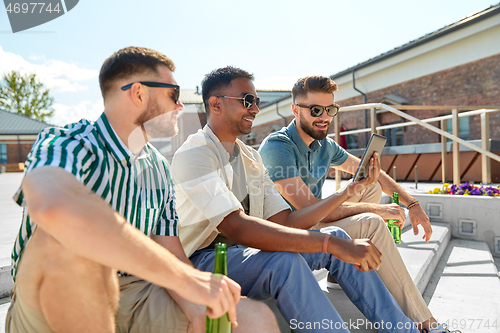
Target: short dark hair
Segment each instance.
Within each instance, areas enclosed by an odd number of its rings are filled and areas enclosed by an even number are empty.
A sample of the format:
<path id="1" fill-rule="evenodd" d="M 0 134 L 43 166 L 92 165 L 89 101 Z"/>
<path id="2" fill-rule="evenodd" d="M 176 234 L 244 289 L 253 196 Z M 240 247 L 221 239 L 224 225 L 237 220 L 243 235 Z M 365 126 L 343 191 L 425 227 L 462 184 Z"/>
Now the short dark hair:
<path id="1" fill-rule="evenodd" d="M 309 76 L 304 78 L 299 79 L 293 86 L 292 91 L 293 102 L 300 97 L 305 97 L 308 92 L 321 92 L 334 94 L 333 93 L 338 90 L 337 84 L 330 78 L 322 76 Z"/>
<path id="2" fill-rule="evenodd" d="M 209 105 L 208 101 L 211 96 L 218 95 L 220 90 L 228 87 L 234 79 L 241 78 L 246 78 L 250 80 L 254 80 L 254 75 L 242 69 L 230 66 L 225 67 L 214 70 L 206 75 L 202 82 L 202 95 L 205 108 L 208 116 L 209 110 Z"/>
<path id="3" fill-rule="evenodd" d="M 101 68 L 99 75 L 99 82 L 102 95 L 105 100 L 107 94 L 112 87 L 115 80 L 126 78 L 133 75 L 141 73 L 149 73 L 158 74 L 158 66 L 163 65 L 173 72 L 175 70 L 175 66 L 171 59 L 159 52 L 154 50 L 142 47 L 127 47 L 116 52 L 107 59 L 106 59 Z"/>

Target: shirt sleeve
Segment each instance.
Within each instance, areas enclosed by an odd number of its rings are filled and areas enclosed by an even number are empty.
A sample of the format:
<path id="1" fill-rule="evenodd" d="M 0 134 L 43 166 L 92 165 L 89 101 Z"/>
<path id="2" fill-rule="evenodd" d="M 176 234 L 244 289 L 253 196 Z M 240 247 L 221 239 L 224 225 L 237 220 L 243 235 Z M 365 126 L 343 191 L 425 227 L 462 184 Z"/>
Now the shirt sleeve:
<path id="1" fill-rule="evenodd" d="M 288 204 L 283 198 L 279 192 L 271 179 L 270 180 L 269 174 L 266 169 L 264 177 L 264 205 L 263 218 L 267 219 L 276 214 L 284 210 L 288 210 L 291 208 Z"/>
<path id="2" fill-rule="evenodd" d="M 259 150 L 263 162 L 268 171 L 270 179 L 274 182 L 279 180 L 291 178 L 299 176 L 299 170 L 297 169 L 296 156 L 295 152 L 292 146 L 281 140 L 266 140 Z"/>
<path id="3" fill-rule="evenodd" d="M 213 227 L 217 227 L 220 222 L 230 213 L 243 208 L 241 204 L 236 197 L 228 188 L 221 175 L 228 173 L 231 167 L 229 164 L 225 165 L 220 165 L 214 153 L 206 145 L 195 146 L 193 145 L 188 148 L 179 150 L 174 156 L 172 163 L 172 172 L 179 195 L 182 192 L 183 197 L 188 201 L 182 205 L 188 205 L 190 209 L 194 209 L 198 211 L 204 220 L 208 220 Z M 180 223 L 185 226 L 201 222 L 194 219 L 187 219 L 181 218 Z"/>
<path id="4" fill-rule="evenodd" d="M 329 140 L 330 143 L 333 150 L 332 158 L 330 162 L 331 167 L 332 166 L 338 166 L 342 164 L 347 160 L 348 156 L 348 154 L 346 150 L 338 145 L 334 140 Z"/>
<path id="5" fill-rule="evenodd" d="M 44 166 L 50 166 L 59 167 L 74 175 L 79 182 L 83 183 L 86 168 L 90 166 L 95 157 L 87 147 L 79 140 L 70 135 L 66 129 L 51 128 L 41 132 L 38 137 L 29 154 L 25 163 L 26 169 L 25 174 L 36 168 Z M 14 195 L 14 199 L 19 205 L 24 206 L 24 194 L 23 196 L 22 185 Z"/>
<path id="6" fill-rule="evenodd" d="M 170 171 L 168 167 L 169 166 L 165 166 L 165 171 L 167 180 L 164 203 L 164 208 L 161 215 L 152 231 L 153 234 L 161 236 L 179 236 L 178 223 L 179 218 L 176 211 L 175 202 L 175 191 L 174 187 L 173 182 L 170 176 Z"/>

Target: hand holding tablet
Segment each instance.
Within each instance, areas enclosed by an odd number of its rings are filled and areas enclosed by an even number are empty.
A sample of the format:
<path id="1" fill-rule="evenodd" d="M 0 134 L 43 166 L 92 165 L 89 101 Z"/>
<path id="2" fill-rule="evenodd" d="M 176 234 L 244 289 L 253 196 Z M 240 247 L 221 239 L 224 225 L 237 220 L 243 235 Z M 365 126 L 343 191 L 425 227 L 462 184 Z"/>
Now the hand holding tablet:
<path id="1" fill-rule="evenodd" d="M 370 160 L 374 152 L 379 152 L 378 157 L 381 154 L 387 140 L 387 138 L 383 136 L 376 134 L 372 134 L 367 147 L 363 155 L 360 163 L 353 178 L 353 182 L 361 180 L 364 178 L 368 177 L 368 175 Z"/>

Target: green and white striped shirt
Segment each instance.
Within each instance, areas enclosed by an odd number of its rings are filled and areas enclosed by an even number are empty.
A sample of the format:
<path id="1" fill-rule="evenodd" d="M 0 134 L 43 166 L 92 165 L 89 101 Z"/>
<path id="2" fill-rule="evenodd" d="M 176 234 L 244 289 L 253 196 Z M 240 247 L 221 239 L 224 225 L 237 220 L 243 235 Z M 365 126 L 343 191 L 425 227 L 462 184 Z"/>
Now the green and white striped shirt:
<path id="1" fill-rule="evenodd" d="M 37 167 L 46 166 L 60 167 L 74 175 L 76 179 L 104 199 L 107 203 L 130 223 L 146 235 L 178 236 L 177 215 L 175 208 L 174 190 L 168 162 L 151 144 L 146 144 L 139 156 L 134 155 L 123 143 L 112 128 L 104 113 L 95 123 L 84 120 L 68 125 L 63 128 L 47 128 L 40 133 L 26 161 L 26 173 Z M 12 276 L 15 280 L 17 267 L 23 251 L 36 227 L 36 221 L 30 220 L 26 207 L 23 212 L 23 220 L 12 253 Z M 20 206 L 25 206 L 21 187 L 13 198 Z"/>

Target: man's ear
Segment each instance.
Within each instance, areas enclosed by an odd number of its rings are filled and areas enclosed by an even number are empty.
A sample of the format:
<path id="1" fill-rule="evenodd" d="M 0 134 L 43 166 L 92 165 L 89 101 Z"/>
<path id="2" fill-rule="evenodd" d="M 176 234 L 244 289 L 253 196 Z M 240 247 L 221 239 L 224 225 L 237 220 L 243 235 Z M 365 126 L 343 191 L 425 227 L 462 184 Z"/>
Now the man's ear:
<path id="1" fill-rule="evenodd" d="M 214 114 L 219 114 L 221 113 L 221 109 L 220 100 L 219 98 L 215 96 L 211 96 L 208 101 L 209 104 Z"/>
<path id="2" fill-rule="evenodd" d="M 292 111 L 296 119 L 298 116 L 299 110 L 299 106 L 295 104 L 292 104 Z"/>
<path id="3" fill-rule="evenodd" d="M 130 95 L 130 97 L 134 105 L 141 109 L 144 104 L 146 99 L 146 90 L 143 85 L 137 82 L 135 82 L 128 91 Z"/>

